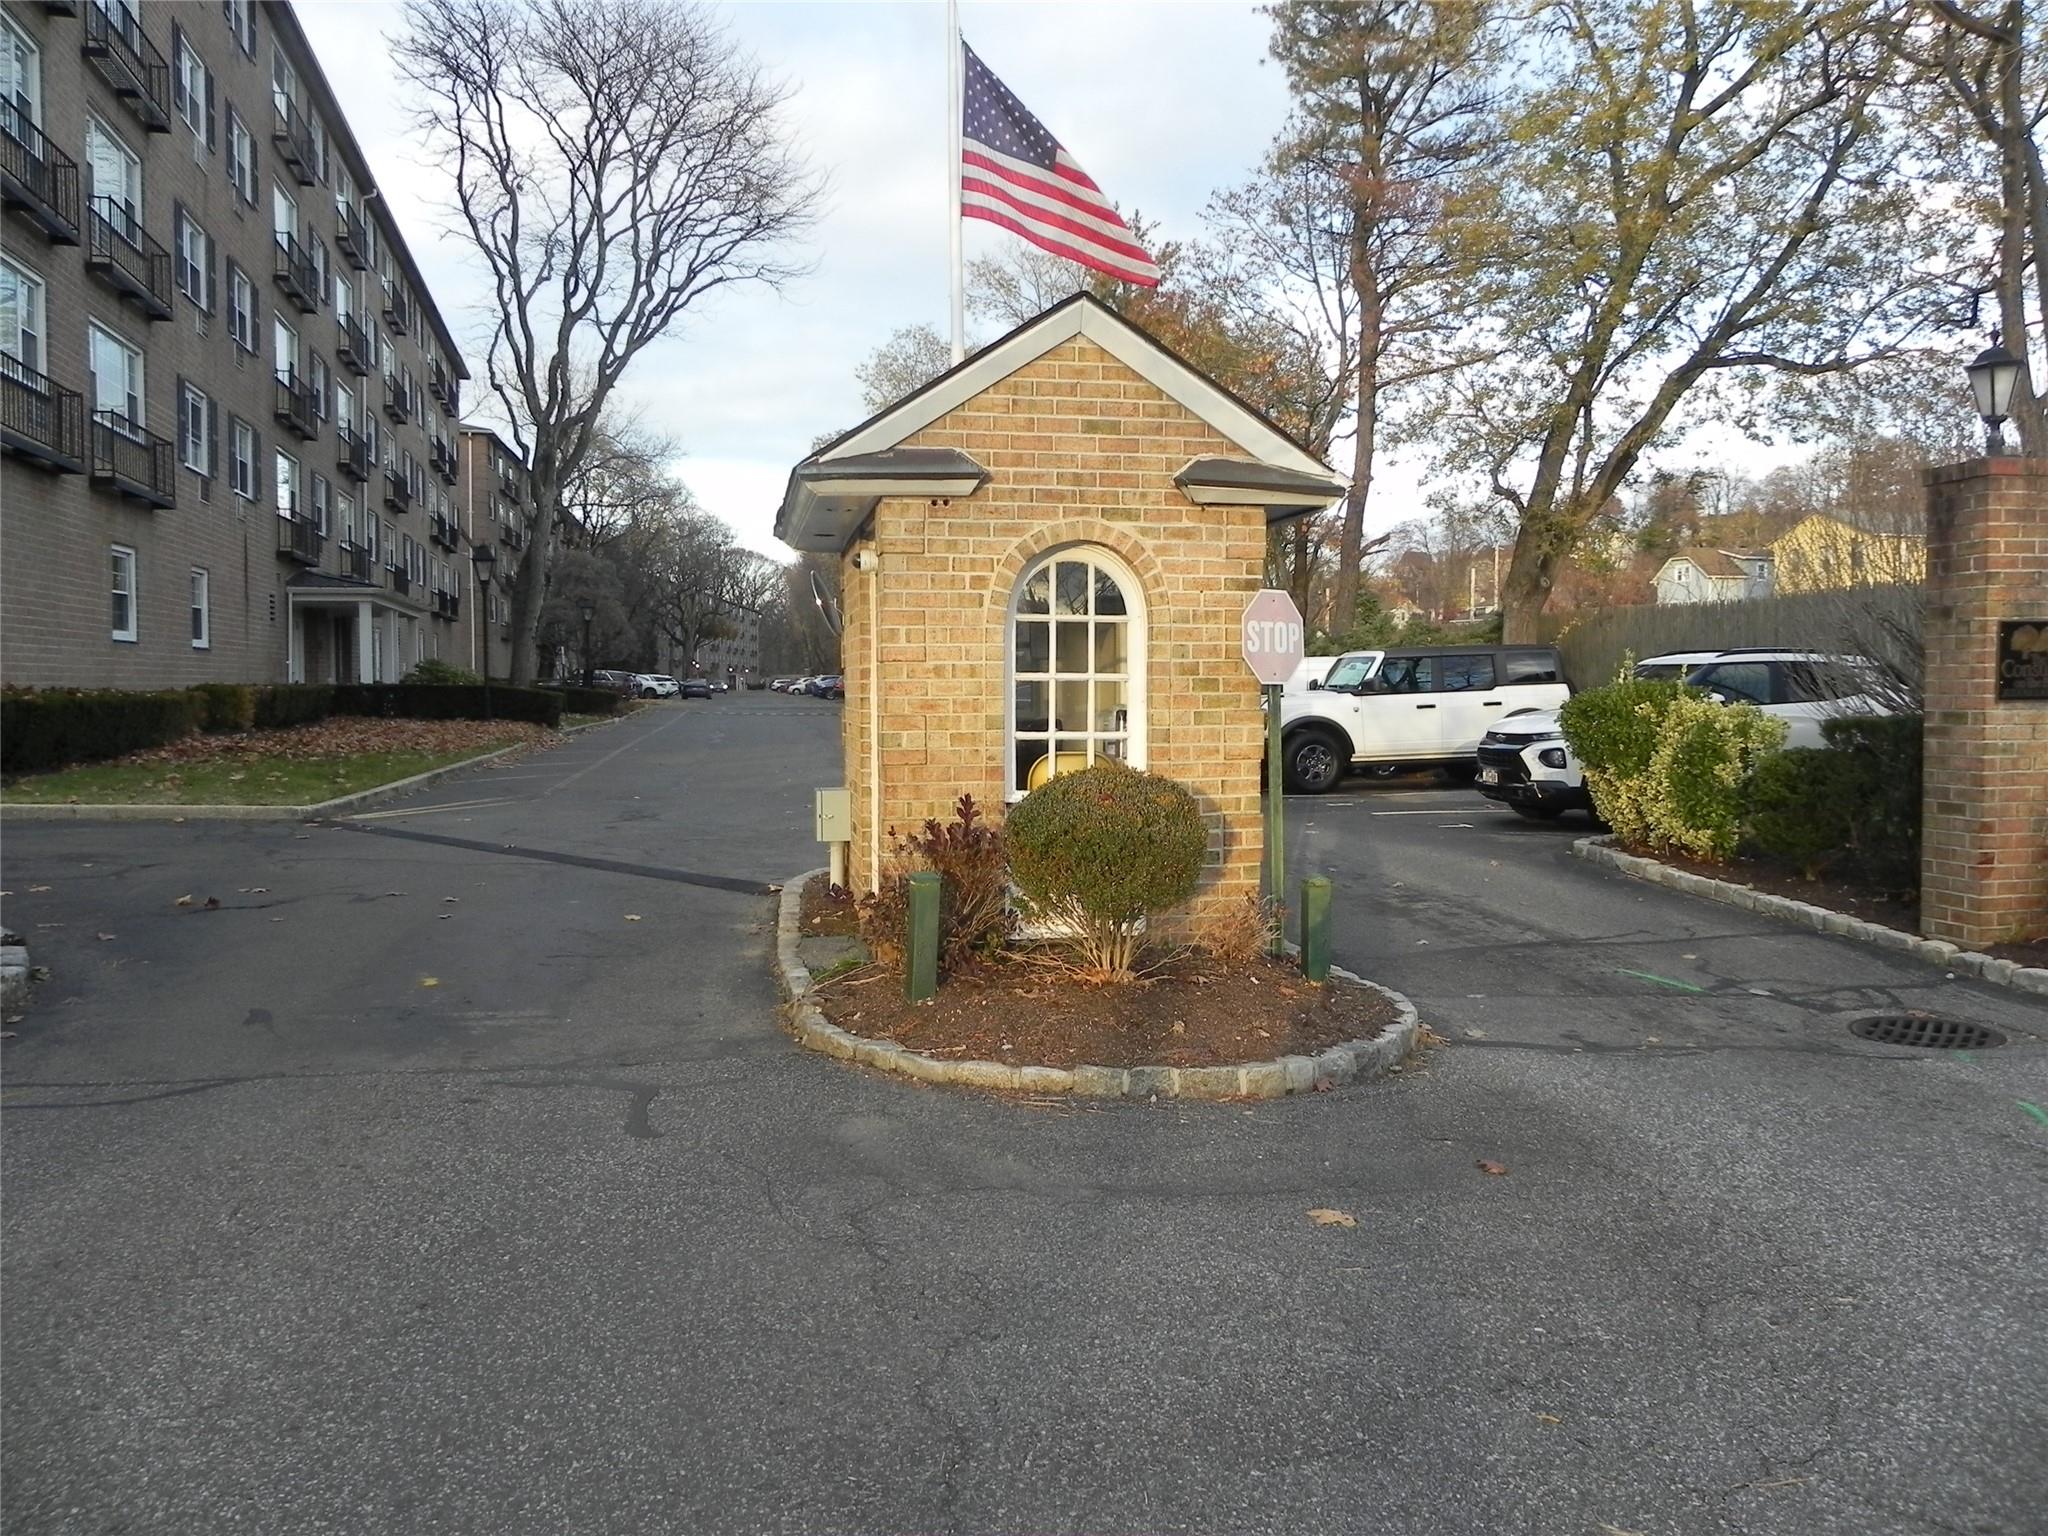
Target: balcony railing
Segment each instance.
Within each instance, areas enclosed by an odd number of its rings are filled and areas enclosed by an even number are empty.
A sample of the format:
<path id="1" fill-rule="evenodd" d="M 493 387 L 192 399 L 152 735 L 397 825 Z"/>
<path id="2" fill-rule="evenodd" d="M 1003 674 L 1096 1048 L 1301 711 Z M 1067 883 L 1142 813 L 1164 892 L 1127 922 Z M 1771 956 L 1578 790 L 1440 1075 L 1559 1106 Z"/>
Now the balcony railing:
<path id="1" fill-rule="evenodd" d="M 386 469 L 385 476 L 384 505 L 393 512 L 402 513 L 410 511 L 412 504 L 412 492 L 404 476 L 396 469 Z"/>
<path id="2" fill-rule="evenodd" d="M 519 505 L 523 499 L 523 491 L 517 474 L 501 469 L 499 490 L 504 499 L 514 505 Z"/>
<path id="3" fill-rule="evenodd" d="M 342 364 L 357 376 L 367 376 L 375 366 L 375 359 L 370 338 L 366 329 L 352 314 L 338 318 L 337 357 Z"/>
<path id="4" fill-rule="evenodd" d="M 81 393 L 56 385 L 52 380 L 8 355 L 0 352 L 0 445 L 9 453 L 28 458 L 63 472 L 76 473 L 83 471 L 85 451 L 84 416 Z"/>
<path id="5" fill-rule="evenodd" d="M 403 335 L 409 334 L 414 319 L 412 302 L 401 288 L 394 284 L 386 289 L 384 313 L 387 323 L 396 334 Z"/>
<path id="6" fill-rule="evenodd" d="M 516 551 L 523 550 L 527 542 L 527 536 L 522 522 L 516 519 L 502 524 L 499 541 L 507 548 Z"/>
<path id="7" fill-rule="evenodd" d="M 94 197 L 88 206 L 86 266 L 152 320 L 169 320 L 172 315 L 172 266 L 169 252 L 145 232 L 127 205 L 109 197 Z M 100 14 L 96 9 L 89 9 L 88 15 Z"/>
<path id="8" fill-rule="evenodd" d="M 274 261 L 274 276 L 278 286 L 293 303 L 300 313 L 313 313 L 320 305 L 320 285 L 318 269 L 306 249 L 291 235 L 280 233 L 275 236 Z"/>
<path id="9" fill-rule="evenodd" d="M 279 104 L 274 99 L 273 143 L 280 159 L 292 172 L 302 186 L 312 186 L 318 178 L 319 167 L 311 128 L 295 102 L 287 98 Z"/>
<path id="10" fill-rule="evenodd" d="M 370 462 L 367 441 L 344 423 L 337 428 L 337 470 L 358 483 L 368 482 L 370 471 Z"/>
<path id="11" fill-rule="evenodd" d="M 400 595 L 408 595 L 411 589 L 411 580 L 407 571 L 401 567 L 387 567 L 387 575 L 390 587 L 393 592 Z"/>
<path id="12" fill-rule="evenodd" d="M 436 589 L 432 595 L 432 607 L 436 616 L 451 619 L 460 618 L 461 595 L 457 591 Z"/>
<path id="13" fill-rule="evenodd" d="M 318 436 L 320 429 L 317 405 L 311 385 L 301 382 L 295 370 L 288 369 L 275 378 L 274 415 L 279 422 L 301 439 L 310 440 Z"/>
<path id="14" fill-rule="evenodd" d="M 430 442 L 430 463 L 434 471 L 449 485 L 455 485 L 458 475 L 455 445 L 437 437 Z"/>
<path id="15" fill-rule="evenodd" d="M 429 389 L 436 400 L 452 409 L 454 404 L 452 396 L 454 380 L 451 372 L 437 358 L 430 360 Z"/>
<path id="16" fill-rule="evenodd" d="M 429 537 L 432 542 L 452 552 L 460 548 L 460 530 L 453 519 L 438 512 L 432 515 L 429 525 Z"/>
<path id="17" fill-rule="evenodd" d="M 135 14 L 124 5 L 115 5 L 111 12 L 98 4 L 87 4 L 81 53 L 149 132 L 168 132 L 171 126 L 170 71 L 162 54 L 146 37 Z"/>
<path id="18" fill-rule="evenodd" d="M 411 417 L 411 403 L 409 382 L 403 374 L 395 373 L 386 377 L 384 384 L 384 406 L 386 415 L 395 423 L 406 423 Z"/>
<path id="19" fill-rule="evenodd" d="M 169 440 L 152 433 L 119 413 L 98 410 L 93 416 L 91 480 L 160 509 L 175 506 L 173 445 Z"/>
<path id="20" fill-rule="evenodd" d="M 372 253 L 366 224 L 358 210 L 351 203 L 338 207 L 337 248 L 355 269 L 366 272 L 371 267 Z"/>
<path id="21" fill-rule="evenodd" d="M 74 245 L 79 242 L 80 184 L 78 163 L 56 147 L 11 99 L 0 99 L 0 199 L 7 207 L 19 209 L 55 243 Z"/>
<path id="22" fill-rule="evenodd" d="M 278 544 L 278 555 L 308 566 L 318 566 L 325 540 L 312 519 L 297 514 L 279 517 Z"/>
<path id="23" fill-rule="evenodd" d="M 369 550 L 365 546 L 345 540 L 337 543 L 337 554 L 340 573 L 344 576 L 359 582 L 368 583 L 372 581 L 372 562 Z"/>

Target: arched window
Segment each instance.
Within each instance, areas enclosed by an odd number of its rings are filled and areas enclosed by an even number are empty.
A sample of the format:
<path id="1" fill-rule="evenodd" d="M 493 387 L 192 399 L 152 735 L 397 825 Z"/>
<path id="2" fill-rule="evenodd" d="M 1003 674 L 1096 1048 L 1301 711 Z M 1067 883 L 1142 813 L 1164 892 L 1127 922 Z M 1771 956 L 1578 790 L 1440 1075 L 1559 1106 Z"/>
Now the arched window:
<path id="1" fill-rule="evenodd" d="M 1056 772 L 1072 771 L 1107 755 L 1144 767 L 1144 619 L 1141 593 L 1132 572 L 1105 548 L 1077 545 L 1047 554 L 1025 569 L 1011 598 L 1008 625 L 1009 704 L 1005 758 L 1007 794 L 1017 799 Z"/>

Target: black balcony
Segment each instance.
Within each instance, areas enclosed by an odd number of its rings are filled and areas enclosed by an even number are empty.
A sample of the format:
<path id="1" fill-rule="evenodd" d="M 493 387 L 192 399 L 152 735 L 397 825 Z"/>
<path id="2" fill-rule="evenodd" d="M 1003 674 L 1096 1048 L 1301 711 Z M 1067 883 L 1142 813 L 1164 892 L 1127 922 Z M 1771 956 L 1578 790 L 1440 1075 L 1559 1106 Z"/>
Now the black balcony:
<path id="1" fill-rule="evenodd" d="M 325 541 L 312 519 L 297 514 L 278 518 L 278 554 L 305 566 L 318 566 Z"/>
<path id="2" fill-rule="evenodd" d="M 404 513 L 412 509 L 412 492 L 406 480 L 398 469 L 386 469 L 385 478 L 384 505 L 393 512 Z"/>
<path id="3" fill-rule="evenodd" d="M 49 15 L 70 17 L 78 15 L 78 0 L 42 0 L 44 12 Z"/>
<path id="4" fill-rule="evenodd" d="M 0 199 L 8 208 L 16 208 L 40 227 L 53 242 L 68 245 L 79 244 L 80 181 L 78 164 L 50 141 L 11 100 L 0 100 Z"/>
<path id="5" fill-rule="evenodd" d="M 368 271 L 371 265 L 372 254 L 367 227 L 361 215 L 353 205 L 343 205 L 338 208 L 337 249 L 357 271 Z"/>
<path id="6" fill-rule="evenodd" d="M 436 616 L 449 619 L 456 619 L 460 616 L 461 594 L 454 591 L 436 589 L 432 595 L 432 608 Z"/>
<path id="7" fill-rule="evenodd" d="M 80 393 L 57 386 L 52 380 L 8 355 L 0 352 L 0 449 L 68 474 L 84 470 L 84 413 Z"/>
<path id="8" fill-rule="evenodd" d="M 95 3 L 86 6 L 82 54 L 148 131 L 169 133 L 171 125 L 170 72 L 161 52 L 147 39 L 134 13 L 119 5 L 112 15 Z"/>
<path id="9" fill-rule="evenodd" d="M 384 407 L 386 415 L 395 423 L 405 423 L 410 419 L 412 402 L 409 381 L 401 374 L 392 374 L 384 380 Z"/>
<path id="10" fill-rule="evenodd" d="M 300 380 L 295 370 L 288 370 L 275 378 L 274 414 L 277 421 L 303 440 L 311 440 L 319 436 L 320 428 L 317 403 L 311 385 Z"/>
<path id="11" fill-rule="evenodd" d="M 375 359 L 370 338 L 365 328 L 351 315 L 338 318 L 337 359 L 357 376 L 367 376 L 375 366 Z"/>
<path id="12" fill-rule="evenodd" d="M 367 548 L 359 544 L 343 541 L 337 544 L 337 556 L 341 575 L 362 583 L 369 583 L 373 580 L 371 555 Z"/>
<path id="13" fill-rule="evenodd" d="M 451 372 L 437 358 L 431 360 L 428 387 L 435 399 L 452 410 L 455 403 L 453 395 L 454 378 Z"/>
<path id="14" fill-rule="evenodd" d="M 432 515 L 429 525 L 429 537 L 432 542 L 451 552 L 458 551 L 460 544 L 460 534 L 458 526 L 453 519 L 437 512 Z"/>
<path id="15" fill-rule="evenodd" d="M 125 204 L 109 197 L 90 198 L 87 215 L 86 267 L 154 321 L 169 320 L 172 315 L 172 265 L 169 252 L 145 232 Z M 88 15 L 101 14 L 93 8 Z"/>
<path id="16" fill-rule="evenodd" d="M 521 521 L 514 519 L 501 525 L 500 543 L 505 547 L 514 551 L 523 550 L 527 542 L 527 536 Z"/>
<path id="17" fill-rule="evenodd" d="M 311 128 L 296 104 L 287 98 L 282 104 L 274 104 L 273 144 L 282 163 L 289 168 L 302 186 L 312 186 L 318 178 L 319 166 Z"/>
<path id="18" fill-rule="evenodd" d="M 337 468 L 340 473 L 359 483 L 368 482 L 371 469 L 367 442 L 349 426 L 344 424 L 337 427 Z"/>
<path id="19" fill-rule="evenodd" d="M 437 437 L 430 442 L 430 463 L 432 468 L 447 484 L 452 485 L 456 482 L 458 474 L 455 445 Z"/>
<path id="20" fill-rule="evenodd" d="M 407 571 L 401 567 L 387 567 L 387 575 L 392 592 L 401 595 L 408 595 L 411 590 L 411 580 Z"/>
<path id="21" fill-rule="evenodd" d="M 384 312 L 386 322 L 395 334 L 408 335 L 414 322 L 414 306 L 403 290 L 394 283 L 386 290 Z"/>
<path id="22" fill-rule="evenodd" d="M 92 445 L 91 480 L 156 508 L 169 508 L 175 505 L 173 444 L 169 440 L 152 433 L 116 412 L 95 411 L 91 429 Z"/>
<path id="23" fill-rule="evenodd" d="M 320 286 L 318 270 L 310 255 L 294 237 L 281 233 L 275 236 L 274 255 L 274 277 L 278 286 L 302 314 L 316 312 L 320 301 Z"/>
<path id="24" fill-rule="evenodd" d="M 501 470 L 499 490 L 504 499 L 515 506 L 523 501 L 523 490 L 517 474 Z"/>

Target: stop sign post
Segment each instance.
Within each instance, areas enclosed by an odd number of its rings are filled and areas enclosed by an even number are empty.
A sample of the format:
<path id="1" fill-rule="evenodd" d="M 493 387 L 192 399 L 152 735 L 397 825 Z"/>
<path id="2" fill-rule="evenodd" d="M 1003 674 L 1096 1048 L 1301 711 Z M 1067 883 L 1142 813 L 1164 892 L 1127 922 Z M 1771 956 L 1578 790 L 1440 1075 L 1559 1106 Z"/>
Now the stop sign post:
<path id="1" fill-rule="evenodd" d="M 1277 909 L 1284 911 L 1284 787 L 1281 757 L 1282 687 L 1302 664 L 1305 652 L 1305 626 L 1299 610 L 1288 592 L 1267 588 L 1258 592 L 1246 606 L 1241 624 L 1241 648 L 1244 661 L 1265 690 L 1267 736 L 1266 829 L 1269 893 Z M 1281 934 L 1275 933 L 1275 953 L 1280 952 Z"/>

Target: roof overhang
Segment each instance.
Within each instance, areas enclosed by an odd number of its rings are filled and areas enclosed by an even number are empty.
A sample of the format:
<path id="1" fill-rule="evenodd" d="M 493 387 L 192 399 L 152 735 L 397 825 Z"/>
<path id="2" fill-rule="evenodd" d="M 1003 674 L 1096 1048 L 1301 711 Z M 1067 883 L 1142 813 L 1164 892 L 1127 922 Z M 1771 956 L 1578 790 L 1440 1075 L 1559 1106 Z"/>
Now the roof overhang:
<path id="1" fill-rule="evenodd" d="M 955 498 L 972 496 L 989 478 L 988 471 L 962 451 L 937 448 L 896 448 L 802 462 L 792 471 L 776 526 L 777 536 L 796 550 L 843 551 L 884 496 Z"/>
<path id="2" fill-rule="evenodd" d="M 1236 458 L 1204 457 L 1193 459 L 1174 476 L 1175 484 L 1197 505 L 1249 505 L 1264 508 L 1269 522 L 1276 522 L 1322 510 L 1346 494 L 1346 484 L 1327 474 L 1308 474 L 1289 467 Z"/>

